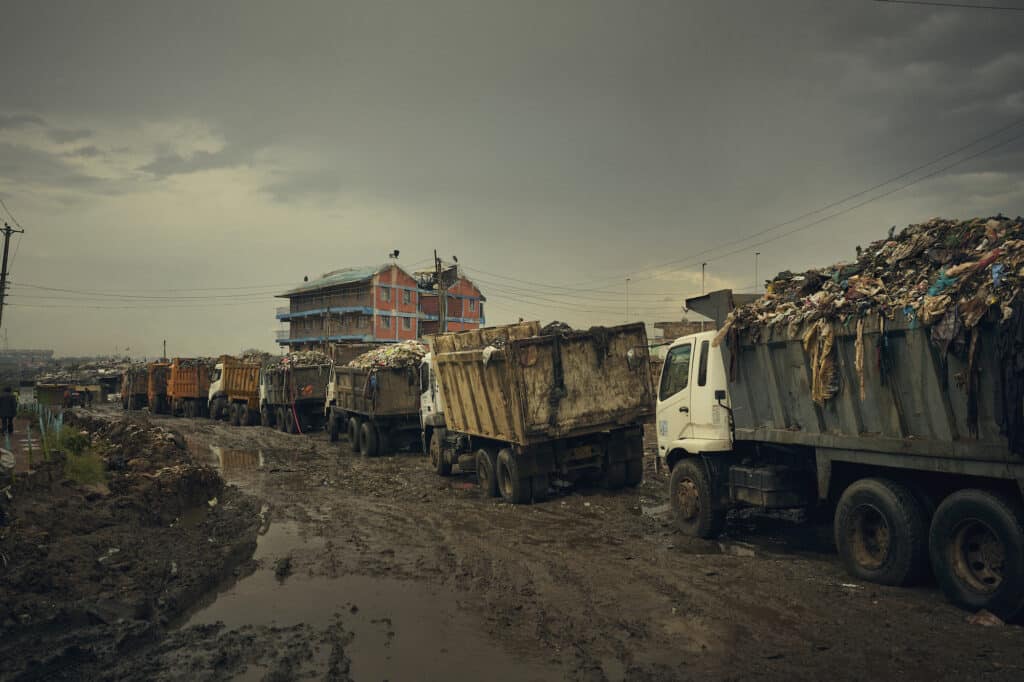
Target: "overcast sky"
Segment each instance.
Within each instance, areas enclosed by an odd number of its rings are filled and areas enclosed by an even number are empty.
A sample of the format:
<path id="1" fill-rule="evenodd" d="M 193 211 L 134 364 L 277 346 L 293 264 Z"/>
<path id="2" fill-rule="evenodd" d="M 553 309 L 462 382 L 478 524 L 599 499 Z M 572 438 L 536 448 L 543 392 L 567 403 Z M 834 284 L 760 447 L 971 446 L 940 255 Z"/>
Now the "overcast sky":
<path id="1" fill-rule="evenodd" d="M 753 288 L 755 250 L 763 279 L 782 269 L 804 269 L 852 258 L 855 246 L 883 236 L 888 228 L 933 217 L 1024 213 L 1024 138 L 1024 80 L 1024 13 L 953 9 L 854 0 L 441 2 L 5 2 L 0 43 L 0 195 L 27 233 L 12 243 L 12 288 L 3 321 L 11 347 L 49 347 L 61 354 L 107 353 L 130 346 L 132 354 L 157 356 L 164 338 L 172 355 L 231 353 L 245 347 L 274 348 L 274 293 L 331 269 L 380 262 L 396 247 L 409 270 L 427 265 L 435 247 L 445 259 L 455 255 L 487 295 L 487 322 L 558 318 L 579 326 L 626 320 L 626 277 L 631 278 L 629 319 L 678 319 L 683 298 L 701 291 L 700 262 L 707 261 L 707 287 Z M 936 159 L 1017 121 L 1023 122 L 897 182 L 747 241 L 739 241 Z M 974 158 L 862 207 L 852 207 L 974 154 Z M 804 230 L 792 231 L 844 209 L 852 210 Z"/>

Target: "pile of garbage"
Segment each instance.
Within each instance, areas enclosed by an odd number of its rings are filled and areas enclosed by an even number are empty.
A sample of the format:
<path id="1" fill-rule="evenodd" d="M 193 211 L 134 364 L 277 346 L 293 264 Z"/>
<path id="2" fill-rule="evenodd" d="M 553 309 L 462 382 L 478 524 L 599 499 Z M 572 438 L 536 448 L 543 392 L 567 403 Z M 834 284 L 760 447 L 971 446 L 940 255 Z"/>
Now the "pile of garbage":
<path id="1" fill-rule="evenodd" d="M 369 351 L 350 361 L 347 366 L 362 369 L 384 369 L 417 368 L 420 364 L 427 351 L 426 345 L 416 340 L 409 340 L 394 344 L 389 344 Z"/>
<path id="2" fill-rule="evenodd" d="M 909 226 L 897 235 L 893 227 L 888 237 L 859 249 L 856 261 L 800 273 L 782 272 L 767 284 L 765 296 L 731 313 L 719 336 L 723 337 L 730 329 L 747 330 L 756 335 L 758 329 L 778 325 L 795 325 L 822 320 L 842 322 L 878 312 L 891 320 L 898 311 L 904 313 L 912 322 L 927 326 L 938 324 L 953 310 L 965 328 L 972 329 L 990 309 L 998 310 L 1001 320 L 1012 315 L 1011 306 L 1024 281 L 1024 219 L 998 216 L 961 221 L 938 218 Z"/>
<path id="3" fill-rule="evenodd" d="M 239 359 L 244 362 L 250 364 L 258 364 L 262 366 L 270 363 L 277 357 L 270 353 L 256 349 L 249 349 L 244 351 L 239 355 Z"/>
<path id="4" fill-rule="evenodd" d="M 303 351 L 293 351 L 281 356 L 271 356 L 268 363 L 263 366 L 270 368 L 279 367 L 313 367 L 323 365 L 331 365 L 332 361 L 325 353 L 315 350 L 307 350 Z"/>
<path id="5" fill-rule="evenodd" d="M 211 369 L 214 367 L 216 360 L 212 358 L 204 357 L 199 358 L 175 358 L 179 368 L 187 368 L 204 367 Z"/>
<path id="6" fill-rule="evenodd" d="M 566 323 L 557 320 L 549 323 L 540 329 L 540 335 L 544 336 L 553 335 L 564 335 L 574 331 L 572 327 Z"/>

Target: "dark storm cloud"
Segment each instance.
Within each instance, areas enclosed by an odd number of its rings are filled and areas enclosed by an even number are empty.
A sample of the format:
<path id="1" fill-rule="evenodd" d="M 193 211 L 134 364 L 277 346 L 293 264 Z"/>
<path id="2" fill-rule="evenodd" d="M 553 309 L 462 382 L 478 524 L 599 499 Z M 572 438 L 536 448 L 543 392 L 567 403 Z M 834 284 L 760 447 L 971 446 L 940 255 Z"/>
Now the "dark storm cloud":
<path id="1" fill-rule="evenodd" d="M 48 137 L 55 142 L 63 144 L 78 141 L 89 137 L 93 134 L 91 130 L 81 129 L 72 130 L 66 129 L 52 129 L 47 132 Z"/>
<path id="2" fill-rule="evenodd" d="M 39 116 L 28 114 L 0 114 L 0 130 L 22 128 L 30 126 L 45 126 L 46 122 Z"/>

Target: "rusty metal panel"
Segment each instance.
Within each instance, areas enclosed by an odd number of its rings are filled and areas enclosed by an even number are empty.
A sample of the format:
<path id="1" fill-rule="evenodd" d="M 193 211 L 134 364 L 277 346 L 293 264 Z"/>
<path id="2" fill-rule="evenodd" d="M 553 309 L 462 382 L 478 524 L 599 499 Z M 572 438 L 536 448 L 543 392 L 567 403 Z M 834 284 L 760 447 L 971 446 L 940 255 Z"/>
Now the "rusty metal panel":
<path id="1" fill-rule="evenodd" d="M 335 371 L 335 398 L 338 406 L 350 411 L 373 416 L 418 415 L 420 399 L 418 377 L 415 370 L 410 368 L 398 368 L 370 370 L 351 367 L 337 367 Z M 376 374 L 376 390 L 371 389 L 371 374 Z"/>
<path id="2" fill-rule="evenodd" d="M 811 367 L 801 343 L 801 329 L 776 328 L 765 330 L 757 340 L 741 334 L 737 348 L 731 349 L 729 338 L 721 346 L 726 364 L 735 349 L 737 366 L 729 385 L 737 438 L 863 451 L 894 452 L 921 456 L 1014 459 L 1000 430 L 997 399 L 999 370 L 995 355 L 995 324 L 984 320 L 979 326 L 979 345 L 974 359 L 978 366 L 977 433 L 972 435 L 968 421 L 967 360 L 950 353 L 944 357 L 929 338 L 930 331 L 897 314 L 895 320 L 884 320 L 884 337 L 876 314 L 864 318 L 864 400 L 860 395 L 860 377 L 855 367 L 856 347 L 856 323 L 835 325 L 835 358 L 839 391 L 820 406 L 811 399 Z"/>
<path id="3" fill-rule="evenodd" d="M 642 323 L 565 334 L 514 338 L 531 330 L 527 326 L 513 331 L 513 339 L 500 347 L 482 348 L 478 346 L 486 340 L 474 331 L 434 338 L 434 366 L 446 405 L 446 423 L 453 430 L 524 445 L 551 439 L 606 430 L 645 418 L 652 410 L 653 398 L 646 333 Z M 473 335 L 459 340 L 460 334 Z"/>

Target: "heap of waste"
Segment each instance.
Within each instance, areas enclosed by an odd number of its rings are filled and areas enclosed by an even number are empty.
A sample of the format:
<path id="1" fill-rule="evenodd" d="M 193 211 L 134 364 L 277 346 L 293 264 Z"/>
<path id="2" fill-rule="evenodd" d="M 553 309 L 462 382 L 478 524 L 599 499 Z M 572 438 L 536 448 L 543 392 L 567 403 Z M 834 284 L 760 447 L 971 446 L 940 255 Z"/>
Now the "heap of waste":
<path id="1" fill-rule="evenodd" d="M 325 353 L 315 350 L 307 350 L 305 351 L 294 351 L 281 356 L 271 357 L 265 366 L 270 368 L 299 367 L 313 367 L 323 365 L 331 365 L 332 361 Z"/>
<path id="2" fill-rule="evenodd" d="M 1024 367 L 1024 219 L 999 216 L 959 221 L 939 218 L 908 226 L 897 235 L 893 227 L 887 237 L 857 250 L 857 260 L 801 273 L 782 272 L 768 282 L 764 296 L 731 312 L 713 342 L 717 345 L 727 338 L 737 340 L 740 333 L 753 342 L 781 329 L 789 338 L 800 338 L 810 361 L 812 398 L 821 405 L 839 391 L 839 379 L 835 364 L 835 332 L 844 325 L 856 324 L 855 366 L 860 379 L 860 395 L 864 399 L 864 321 L 876 315 L 880 329 L 899 315 L 910 328 L 924 327 L 942 359 L 952 354 L 967 361 L 968 373 L 976 373 L 979 323 L 996 325 L 996 347 L 986 350 L 997 354 L 1002 374 L 998 382 L 1003 415 L 1002 427 L 1014 452 L 1024 452 Z M 976 420 L 976 379 L 966 377 L 970 413 Z"/>
<path id="3" fill-rule="evenodd" d="M 557 320 L 549 323 L 540 329 L 540 336 L 557 335 L 564 335 L 572 332 L 573 328 L 566 323 Z"/>
<path id="4" fill-rule="evenodd" d="M 367 352 L 350 361 L 347 366 L 362 369 L 383 369 L 418 368 L 428 348 L 421 342 L 416 340 L 408 340 L 395 344 L 385 345 Z"/>
<path id="5" fill-rule="evenodd" d="M 212 358 L 204 357 L 200 358 L 176 358 L 177 363 L 180 368 L 187 368 L 204 367 L 211 369 L 214 367 L 216 360 Z"/>

